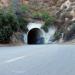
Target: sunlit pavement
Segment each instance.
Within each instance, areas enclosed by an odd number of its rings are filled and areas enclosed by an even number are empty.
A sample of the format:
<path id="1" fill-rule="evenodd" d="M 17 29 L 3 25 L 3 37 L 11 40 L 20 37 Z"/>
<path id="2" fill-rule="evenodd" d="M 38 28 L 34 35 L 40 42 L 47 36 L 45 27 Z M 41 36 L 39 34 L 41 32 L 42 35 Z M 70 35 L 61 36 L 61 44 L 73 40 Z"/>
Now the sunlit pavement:
<path id="1" fill-rule="evenodd" d="M 73 45 L 59 45 L 53 44 L 55 45 L 29 45 L 28 47 L 28 45 L 16 47 L 0 47 L 0 75 L 75 75 L 75 46 Z"/>

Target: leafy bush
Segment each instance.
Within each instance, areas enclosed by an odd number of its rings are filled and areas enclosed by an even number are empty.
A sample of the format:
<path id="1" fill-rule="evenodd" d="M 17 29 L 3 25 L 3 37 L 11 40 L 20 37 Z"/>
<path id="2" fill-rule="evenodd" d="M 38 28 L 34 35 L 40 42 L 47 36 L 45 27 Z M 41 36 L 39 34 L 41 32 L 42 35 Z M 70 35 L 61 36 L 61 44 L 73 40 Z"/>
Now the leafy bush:
<path id="1" fill-rule="evenodd" d="M 5 12 L 7 13 L 3 12 L 0 12 L 0 42 L 3 43 L 8 42 L 6 43 L 10 42 L 10 37 L 12 36 L 13 32 L 19 32 L 17 31 L 21 32 L 19 31 L 24 32 L 26 32 L 27 28 L 26 25 L 27 27 L 27 21 L 23 19 L 25 18 L 23 18 L 19 17 L 19 18 L 14 14 L 9 13 Z"/>
<path id="2" fill-rule="evenodd" d="M 42 19 L 42 14 L 38 12 L 34 12 L 33 14 L 32 12 L 32 18 L 35 19 Z"/>
<path id="3" fill-rule="evenodd" d="M 54 36 L 54 40 L 58 40 L 62 37 L 63 29 L 59 29 L 55 32 Z"/>
<path id="4" fill-rule="evenodd" d="M 44 32 L 48 32 L 48 29 L 49 27 L 54 25 L 55 17 L 51 16 L 47 13 L 43 13 L 42 17 L 45 22 L 44 26 L 42 28 L 46 31 Z"/>
<path id="5" fill-rule="evenodd" d="M 28 21 L 25 19 L 21 17 L 18 17 L 18 26 L 20 27 L 18 27 L 20 31 L 25 32 L 23 33 L 27 33 L 28 29 L 27 28 Z"/>
<path id="6" fill-rule="evenodd" d="M 48 28 L 53 25 L 54 25 L 55 17 L 49 15 L 49 13 L 45 12 L 35 12 L 37 13 L 33 13 L 33 18 L 36 19 L 43 20 L 45 23 L 43 27 L 42 28 L 46 31 L 44 32 L 48 32 Z"/>
<path id="7" fill-rule="evenodd" d="M 61 32 L 57 31 L 54 35 L 55 40 L 59 40 L 61 35 Z"/>
<path id="8" fill-rule="evenodd" d="M 23 13 L 26 13 L 29 9 L 27 5 L 22 4 L 20 7 L 20 11 Z"/>
<path id="9" fill-rule="evenodd" d="M 7 19 L 9 19 L 7 15 L 3 13 L 0 13 L 0 42 L 5 41 L 7 41 L 11 39 L 9 38 L 12 34 L 12 30 L 10 25 L 11 21 L 10 22 L 9 24 L 9 20 Z"/>

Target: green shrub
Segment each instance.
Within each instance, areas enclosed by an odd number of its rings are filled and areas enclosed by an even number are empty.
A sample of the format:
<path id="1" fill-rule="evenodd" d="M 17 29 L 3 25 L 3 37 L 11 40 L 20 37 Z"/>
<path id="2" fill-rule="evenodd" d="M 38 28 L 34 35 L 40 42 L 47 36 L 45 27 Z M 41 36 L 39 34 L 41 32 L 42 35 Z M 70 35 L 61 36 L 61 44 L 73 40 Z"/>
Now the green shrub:
<path id="1" fill-rule="evenodd" d="M 50 14 L 46 12 L 35 12 L 37 13 L 33 13 L 33 18 L 35 19 L 39 19 L 40 21 L 40 19 L 45 22 L 44 26 L 42 28 L 46 31 L 44 32 L 48 32 L 48 28 L 51 26 L 53 26 L 56 18 L 52 16 L 48 15 Z"/>
<path id="2" fill-rule="evenodd" d="M 55 40 L 59 40 L 61 35 L 61 32 L 57 31 L 58 32 L 55 32 L 54 36 Z"/>
<path id="3" fill-rule="evenodd" d="M 20 6 L 20 11 L 23 13 L 25 13 L 29 10 L 28 6 L 23 4 L 23 5 Z"/>
<path id="4" fill-rule="evenodd" d="M 21 17 L 18 17 L 19 30 L 25 33 L 27 33 L 28 29 L 27 28 L 28 21 L 25 19 Z"/>
<path id="5" fill-rule="evenodd" d="M 42 14 L 38 12 L 34 12 L 33 14 L 32 12 L 32 18 L 37 19 L 42 19 Z"/>
<path id="6" fill-rule="evenodd" d="M 41 28 L 46 32 L 48 32 L 48 28 L 49 30 L 48 26 L 45 25 Z"/>
<path id="7" fill-rule="evenodd" d="M 27 22 L 24 18 L 18 17 L 14 14 L 13 14 L 6 12 L 7 13 L 3 12 L 0 12 L 0 43 L 3 42 L 7 42 L 8 41 L 9 43 L 10 39 L 11 35 L 12 37 L 13 32 L 21 32 L 19 31 L 23 32 L 26 32 L 27 30 Z"/>
<path id="8" fill-rule="evenodd" d="M 0 42 L 5 41 L 11 40 L 10 39 L 10 35 L 11 37 L 13 30 L 12 32 L 11 24 L 10 26 L 11 21 L 9 21 L 9 19 L 7 15 L 3 13 L 0 13 Z M 10 19 L 11 19 L 11 18 L 10 17 Z M 9 24 L 9 22 L 10 22 L 10 23 Z"/>
<path id="9" fill-rule="evenodd" d="M 45 22 L 44 26 L 42 28 L 46 31 L 44 32 L 48 32 L 49 27 L 54 25 L 55 19 L 56 18 L 47 14 L 44 14 L 43 17 L 43 19 Z"/>

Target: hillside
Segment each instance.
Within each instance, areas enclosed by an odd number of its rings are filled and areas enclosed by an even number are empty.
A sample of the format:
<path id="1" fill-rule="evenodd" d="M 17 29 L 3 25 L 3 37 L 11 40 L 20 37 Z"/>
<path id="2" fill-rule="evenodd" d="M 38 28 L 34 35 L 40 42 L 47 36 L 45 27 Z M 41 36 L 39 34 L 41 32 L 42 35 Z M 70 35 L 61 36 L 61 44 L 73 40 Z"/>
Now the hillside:
<path id="1" fill-rule="evenodd" d="M 33 22 L 34 21 L 39 20 L 44 22 L 44 26 L 41 28 L 45 30 L 44 31 L 48 32 L 48 28 L 52 26 L 55 26 L 56 27 L 56 31 L 54 35 L 53 41 L 60 41 L 62 39 L 63 41 L 67 41 L 75 39 L 75 0 L 10 0 L 12 1 L 7 0 L 3 1 L 5 0 L 1 0 L 0 3 L 1 9 L 3 6 L 4 10 L 7 8 L 10 9 L 8 8 L 12 8 L 9 10 L 13 10 L 15 15 L 17 16 L 15 17 L 22 18 L 27 21 L 25 27 L 25 34 L 27 31 L 26 32 L 27 28 L 27 23 Z M 13 36 L 15 34 L 18 36 L 16 33 L 18 33 L 18 31 L 21 33 L 19 29 L 17 32 L 13 34 L 12 32 Z M 24 29 L 21 27 L 23 30 L 21 31 L 24 31 Z M 24 24 L 23 22 L 23 24 L 22 27 Z M 7 11 L 3 11 L 5 12 Z"/>

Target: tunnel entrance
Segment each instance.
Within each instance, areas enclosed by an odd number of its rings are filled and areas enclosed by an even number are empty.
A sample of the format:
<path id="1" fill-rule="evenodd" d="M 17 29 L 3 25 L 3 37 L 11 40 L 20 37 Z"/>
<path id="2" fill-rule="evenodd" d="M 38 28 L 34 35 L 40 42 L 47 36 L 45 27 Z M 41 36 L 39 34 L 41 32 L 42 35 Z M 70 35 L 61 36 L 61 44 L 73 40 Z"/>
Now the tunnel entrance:
<path id="1" fill-rule="evenodd" d="M 29 31 L 28 36 L 28 44 L 43 44 L 44 42 L 43 34 L 42 30 L 41 30 L 37 28 L 33 28 L 33 29 Z"/>

